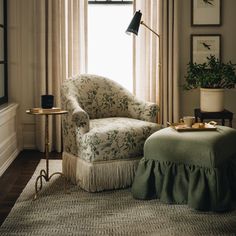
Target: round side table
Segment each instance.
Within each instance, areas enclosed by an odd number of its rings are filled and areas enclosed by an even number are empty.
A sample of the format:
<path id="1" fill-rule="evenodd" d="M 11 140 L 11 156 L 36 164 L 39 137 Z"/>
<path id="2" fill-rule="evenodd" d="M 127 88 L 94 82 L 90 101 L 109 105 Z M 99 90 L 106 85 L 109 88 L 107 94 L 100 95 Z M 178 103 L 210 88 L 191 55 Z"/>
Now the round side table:
<path id="1" fill-rule="evenodd" d="M 63 176 L 65 180 L 65 190 L 66 188 L 66 179 L 63 173 L 59 172 L 56 172 L 52 174 L 49 176 L 49 158 L 48 160 L 49 148 L 50 145 L 49 140 L 49 129 L 48 120 L 49 116 L 53 116 L 66 114 L 69 112 L 65 110 L 63 110 L 60 108 L 42 109 L 44 108 L 33 108 L 25 111 L 27 112 L 25 113 L 32 115 L 46 116 L 45 117 L 45 153 L 46 165 L 46 169 L 41 169 L 40 172 L 39 176 L 36 178 L 35 185 L 35 192 L 34 201 L 37 197 L 38 193 L 42 188 L 42 179 L 44 178 L 46 182 L 50 181 L 50 180 L 53 176 L 58 174 L 59 175 Z M 38 181 L 40 181 L 39 189 L 38 187 Z"/>

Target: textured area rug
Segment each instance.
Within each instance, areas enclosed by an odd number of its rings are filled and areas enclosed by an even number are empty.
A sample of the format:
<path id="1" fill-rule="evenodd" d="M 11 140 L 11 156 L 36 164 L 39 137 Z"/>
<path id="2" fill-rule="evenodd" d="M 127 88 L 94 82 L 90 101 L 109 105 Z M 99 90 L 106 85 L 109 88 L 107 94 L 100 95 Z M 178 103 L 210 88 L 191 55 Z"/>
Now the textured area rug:
<path id="1" fill-rule="evenodd" d="M 0 235 L 100 235 L 236 235 L 236 211 L 220 214 L 199 212 L 192 210 L 184 205 L 167 205 L 162 203 L 157 200 L 143 201 L 133 199 L 129 189 L 112 191 L 107 191 L 99 193 L 89 193 L 82 190 L 78 186 L 69 185 L 69 194 L 63 192 L 63 179 L 57 175 L 51 181 L 45 184 L 36 201 L 33 201 L 34 189 L 35 180 L 41 168 L 45 166 L 45 160 L 42 159 L 34 174 L 20 196 L 3 224 L 0 228 Z M 61 160 L 50 160 L 50 172 L 61 171 Z"/>

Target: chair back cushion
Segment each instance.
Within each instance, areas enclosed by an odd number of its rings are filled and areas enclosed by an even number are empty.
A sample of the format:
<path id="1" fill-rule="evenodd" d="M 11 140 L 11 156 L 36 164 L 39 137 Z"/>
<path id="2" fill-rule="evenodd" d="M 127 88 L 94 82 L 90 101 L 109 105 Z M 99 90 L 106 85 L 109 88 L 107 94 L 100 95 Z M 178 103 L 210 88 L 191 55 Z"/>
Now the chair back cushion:
<path id="1" fill-rule="evenodd" d="M 79 75 L 65 81 L 64 86 L 64 90 L 68 91 L 73 96 L 77 96 L 78 102 L 82 109 L 86 111 L 91 119 L 99 118 L 114 117 L 118 116 L 123 117 L 129 116 L 128 109 L 129 100 L 133 100 L 133 95 L 126 89 L 114 81 L 100 76 L 84 74 L 85 75 Z"/>

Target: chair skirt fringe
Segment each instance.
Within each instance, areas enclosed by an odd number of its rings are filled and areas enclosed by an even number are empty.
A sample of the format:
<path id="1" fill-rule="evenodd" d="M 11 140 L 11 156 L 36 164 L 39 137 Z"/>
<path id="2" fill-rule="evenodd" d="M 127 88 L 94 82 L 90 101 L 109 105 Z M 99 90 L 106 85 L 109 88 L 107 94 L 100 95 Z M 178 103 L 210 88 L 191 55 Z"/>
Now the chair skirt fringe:
<path id="1" fill-rule="evenodd" d="M 95 192 L 112 189 L 126 188 L 132 185 L 137 167 L 141 157 L 140 158 L 120 160 L 102 161 L 90 163 L 78 157 L 64 151 L 62 157 L 62 167 L 64 175 L 73 183 L 79 185 L 83 189 L 89 192 Z"/>

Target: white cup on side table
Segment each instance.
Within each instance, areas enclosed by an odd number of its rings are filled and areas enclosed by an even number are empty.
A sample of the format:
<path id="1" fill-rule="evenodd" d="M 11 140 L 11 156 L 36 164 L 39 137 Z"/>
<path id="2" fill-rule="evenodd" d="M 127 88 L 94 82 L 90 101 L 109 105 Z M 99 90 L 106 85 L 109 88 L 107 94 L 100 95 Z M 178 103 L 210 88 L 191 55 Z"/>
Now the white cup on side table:
<path id="1" fill-rule="evenodd" d="M 195 121 L 195 117 L 191 116 L 184 116 L 183 119 L 184 124 L 189 128 L 191 128 Z"/>

